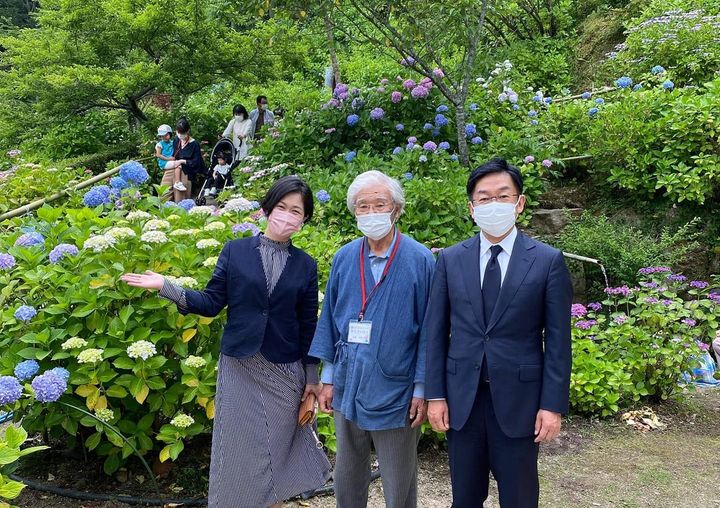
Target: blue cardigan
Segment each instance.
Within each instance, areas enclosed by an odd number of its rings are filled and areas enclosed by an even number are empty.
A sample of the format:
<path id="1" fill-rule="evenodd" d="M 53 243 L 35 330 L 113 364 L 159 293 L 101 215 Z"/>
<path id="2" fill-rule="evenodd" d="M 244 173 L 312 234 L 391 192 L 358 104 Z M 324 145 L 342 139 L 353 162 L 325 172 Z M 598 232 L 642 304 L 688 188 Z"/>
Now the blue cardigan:
<path id="1" fill-rule="evenodd" d="M 365 430 L 383 430 L 405 427 L 408 423 L 408 413 L 414 383 L 425 383 L 425 340 L 421 331 L 436 260 L 427 248 L 410 238 L 403 235 L 394 261 L 385 280 L 370 301 L 364 319 L 373 323 L 370 344 L 347 343 L 349 321 L 357 319 L 361 304 L 359 266 L 360 246 L 364 239 L 358 239 L 342 247 L 334 258 L 319 323 L 310 351 L 311 355 L 333 364 L 333 408 Z M 369 262 L 365 264 L 365 276 L 368 295 L 375 284 Z"/>
<path id="2" fill-rule="evenodd" d="M 227 242 L 221 252 L 212 277 L 203 291 L 186 290 L 187 312 L 214 318 L 227 304 L 227 320 L 221 342 L 221 351 L 224 355 L 242 358 L 252 356 L 259 351 L 270 361 L 276 363 L 290 363 L 302 359 L 304 364 L 317 364 L 318 360 L 307 355 L 317 322 L 318 306 L 318 290 L 317 267 L 315 260 L 303 251 L 290 245 L 288 261 L 272 295 L 268 296 L 266 279 L 259 250 L 259 236 Z"/>

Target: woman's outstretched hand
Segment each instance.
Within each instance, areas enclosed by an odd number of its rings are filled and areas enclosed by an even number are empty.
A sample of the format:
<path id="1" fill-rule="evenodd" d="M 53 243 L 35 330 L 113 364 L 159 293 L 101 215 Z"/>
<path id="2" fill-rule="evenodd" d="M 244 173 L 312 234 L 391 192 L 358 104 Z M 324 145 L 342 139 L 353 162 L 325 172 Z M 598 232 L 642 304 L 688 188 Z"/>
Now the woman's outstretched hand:
<path id="1" fill-rule="evenodd" d="M 131 273 L 123 274 L 120 278 L 129 285 L 146 289 L 151 289 L 158 290 L 162 288 L 164 284 L 164 277 L 157 273 L 148 270 L 143 274 L 137 274 Z"/>

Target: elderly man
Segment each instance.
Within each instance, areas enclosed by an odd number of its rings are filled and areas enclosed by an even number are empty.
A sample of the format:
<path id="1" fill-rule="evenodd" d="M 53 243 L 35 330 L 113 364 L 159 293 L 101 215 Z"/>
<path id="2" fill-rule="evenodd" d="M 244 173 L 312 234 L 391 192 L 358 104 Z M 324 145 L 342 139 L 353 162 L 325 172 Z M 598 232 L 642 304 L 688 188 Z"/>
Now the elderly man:
<path id="1" fill-rule="evenodd" d="M 403 210 L 405 201 L 400 183 L 377 171 L 369 171 L 358 176 L 348 189 L 347 204 L 364 236 L 340 248 L 334 259 L 319 323 L 309 354 L 323 360 L 322 380 L 325 384 L 319 398 L 320 410 L 334 414 L 337 443 L 337 452 L 334 477 L 337 506 L 341 508 L 366 507 L 368 496 L 371 444 L 375 447 L 381 471 L 386 506 L 393 508 L 416 507 L 416 451 L 421 425 L 425 419 L 426 407 L 424 399 L 425 345 L 421 330 L 435 263 L 432 255 L 427 248 L 399 232 L 395 224 Z"/>

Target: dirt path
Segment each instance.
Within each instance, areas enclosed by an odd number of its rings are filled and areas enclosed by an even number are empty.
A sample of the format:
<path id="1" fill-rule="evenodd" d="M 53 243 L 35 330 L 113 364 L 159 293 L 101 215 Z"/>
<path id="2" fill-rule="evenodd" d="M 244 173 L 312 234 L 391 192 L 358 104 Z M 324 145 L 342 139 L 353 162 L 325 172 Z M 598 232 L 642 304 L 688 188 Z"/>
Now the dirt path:
<path id="1" fill-rule="evenodd" d="M 600 423 L 579 419 L 569 422 L 557 442 L 542 448 L 540 460 L 541 506 L 549 508 L 676 508 L 681 507 L 704 508 L 720 508 L 720 389 L 706 389 L 690 396 L 683 403 L 670 403 L 657 408 L 658 416 L 669 425 L 666 430 L 647 433 L 641 433 L 617 421 Z M 420 454 L 419 477 L 419 508 L 445 508 L 450 506 L 450 487 L 446 452 L 426 446 Z M 27 489 L 15 504 L 25 508 L 118 508 L 126 505 L 115 503 L 87 503 L 41 494 Z M 287 503 L 284 508 L 297 507 L 328 508 L 336 506 L 332 496 L 311 499 L 306 503 Z M 384 507 L 381 483 L 378 479 L 371 485 L 369 507 Z M 498 508 L 496 489 L 492 486 L 490 499 L 484 504 L 488 508 Z"/>

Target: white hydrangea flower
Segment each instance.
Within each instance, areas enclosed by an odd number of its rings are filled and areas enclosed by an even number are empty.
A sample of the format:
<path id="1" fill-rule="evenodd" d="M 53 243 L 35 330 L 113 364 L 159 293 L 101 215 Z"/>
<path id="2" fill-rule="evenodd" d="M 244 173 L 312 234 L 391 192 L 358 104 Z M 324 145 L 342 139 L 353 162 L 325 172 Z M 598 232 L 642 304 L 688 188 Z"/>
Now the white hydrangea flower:
<path id="1" fill-rule="evenodd" d="M 203 229 L 205 231 L 216 231 L 223 230 L 226 228 L 226 224 L 217 220 L 206 225 Z"/>
<path id="2" fill-rule="evenodd" d="M 186 277 L 180 277 L 178 278 L 176 283 L 181 286 L 184 287 L 189 288 L 193 288 L 199 285 L 198 281 L 192 277 L 184 276 Z"/>
<path id="3" fill-rule="evenodd" d="M 140 210 L 138 211 L 133 211 L 128 213 L 126 217 L 126 219 L 132 221 L 132 220 L 149 219 L 153 216 L 147 212 Z"/>
<path id="4" fill-rule="evenodd" d="M 60 347 L 64 350 L 73 349 L 84 347 L 88 344 L 87 341 L 79 337 L 75 336 L 70 338 L 64 342 Z"/>
<path id="5" fill-rule="evenodd" d="M 115 238 L 109 235 L 96 235 L 89 238 L 84 242 L 83 247 L 85 249 L 93 250 L 95 252 L 101 252 L 108 248 L 113 246 L 115 242 Z"/>
<path id="6" fill-rule="evenodd" d="M 213 267 L 217 264 L 218 258 L 218 256 L 211 256 L 213 257 L 209 257 L 201 264 L 206 267 Z"/>
<path id="7" fill-rule="evenodd" d="M 134 359 L 141 358 L 145 360 L 155 355 L 157 351 L 155 345 L 151 342 L 144 340 L 140 340 L 133 343 L 127 347 L 126 351 L 129 357 Z"/>
<path id="8" fill-rule="evenodd" d="M 175 214 L 173 214 L 167 217 L 168 222 L 169 221 L 174 221 L 180 219 L 180 216 Z"/>
<path id="9" fill-rule="evenodd" d="M 224 214 L 240 212 L 249 211 L 253 208 L 251 203 L 248 199 L 241 197 L 237 198 L 228 200 L 223 208 L 223 212 Z"/>
<path id="10" fill-rule="evenodd" d="M 167 220 L 159 219 L 155 219 L 147 221 L 143 227 L 143 231 L 162 230 L 170 229 L 171 225 Z"/>
<path id="11" fill-rule="evenodd" d="M 102 360 L 103 349 L 90 348 L 80 352 L 77 357 L 78 363 L 96 363 Z"/>
<path id="12" fill-rule="evenodd" d="M 190 416 L 182 413 L 178 413 L 170 422 L 173 426 L 180 428 L 186 428 L 193 424 L 195 420 Z"/>
<path id="13" fill-rule="evenodd" d="M 196 247 L 199 249 L 207 249 L 219 247 L 221 245 L 220 242 L 214 239 L 202 239 L 204 240 L 200 240 L 196 243 Z"/>
<path id="14" fill-rule="evenodd" d="M 198 356 L 190 355 L 184 362 L 186 366 L 193 368 L 199 368 L 204 367 L 207 363 L 204 358 Z"/>
<path id="15" fill-rule="evenodd" d="M 318 302 L 321 303 L 324 301 L 324 297 L 325 297 L 324 293 L 322 291 L 318 291 Z"/>
<path id="16" fill-rule="evenodd" d="M 189 212 L 189 214 L 196 215 L 210 215 L 214 212 L 214 207 L 210 206 L 194 206 Z"/>
<path id="17" fill-rule="evenodd" d="M 169 235 L 174 237 L 179 236 L 188 236 L 193 235 L 195 230 L 181 229 L 177 229 L 170 232 Z"/>
<path id="18" fill-rule="evenodd" d="M 174 284 L 178 285 L 179 278 L 171 275 L 165 275 L 164 278 L 168 281 Z"/>
<path id="19" fill-rule="evenodd" d="M 114 411 L 110 409 L 104 408 L 106 409 L 100 409 L 95 411 L 95 416 L 100 420 L 104 422 L 110 422 L 114 417 Z"/>
<path id="20" fill-rule="evenodd" d="M 166 243 L 168 240 L 166 235 L 161 231 L 150 230 L 142 234 L 141 239 L 143 242 L 150 243 Z"/>
<path id="21" fill-rule="evenodd" d="M 116 227 L 107 231 L 106 234 L 116 239 L 119 239 L 135 237 L 136 235 L 135 231 L 130 228 L 126 227 Z"/>

